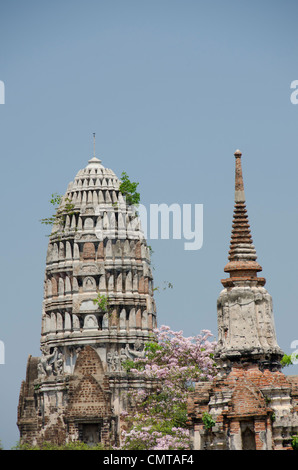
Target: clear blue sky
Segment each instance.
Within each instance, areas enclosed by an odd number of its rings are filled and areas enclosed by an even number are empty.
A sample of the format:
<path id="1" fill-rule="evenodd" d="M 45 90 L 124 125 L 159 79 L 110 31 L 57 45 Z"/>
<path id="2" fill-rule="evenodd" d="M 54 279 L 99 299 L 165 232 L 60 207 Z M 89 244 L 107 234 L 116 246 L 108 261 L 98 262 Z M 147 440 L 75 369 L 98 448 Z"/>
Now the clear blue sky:
<path id="1" fill-rule="evenodd" d="M 119 177 L 124 169 L 134 181 L 139 181 L 142 204 L 204 204 L 204 245 L 199 251 L 184 251 L 184 240 L 152 240 L 155 286 L 170 281 L 174 287 L 156 294 L 159 324 L 166 324 L 188 336 L 207 328 L 217 336 L 216 303 L 228 255 L 234 200 L 234 150 L 242 149 L 246 197 L 253 238 L 268 290 L 273 297 L 275 321 L 279 345 L 288 353 L 292 341 L 298 340 L 297 292 L 297 239 L 298 107 L 290 102 L 291 82 L 298 79 L 298 38 L 297 21 L 298 5 L 296 1 L 166 0 L 84 0 L 36 1 L 2 0 L 0 8 L 0 79 L 5 85 L 5 104 L 0 104 L 1 210 L 1 294 L 0 339 L 5 345 L 5 364 L 0 366 L 0 439 L 6 448 L 11 448 L 20 439 L 16 425 L 19 390 L 25 375 L 28 354 L 39 355 L 44 272 L 48 230 L 38 221 L 50 214 L 49 198 L 52 192 L 63 193 L 78 171 L 86 165 L 93 152 L 92 132 L 97 132 L 96 153 L 106 167 L 113 169 Z M 292 366 L 291 374 L 298 374 L 298 366 Z"/>

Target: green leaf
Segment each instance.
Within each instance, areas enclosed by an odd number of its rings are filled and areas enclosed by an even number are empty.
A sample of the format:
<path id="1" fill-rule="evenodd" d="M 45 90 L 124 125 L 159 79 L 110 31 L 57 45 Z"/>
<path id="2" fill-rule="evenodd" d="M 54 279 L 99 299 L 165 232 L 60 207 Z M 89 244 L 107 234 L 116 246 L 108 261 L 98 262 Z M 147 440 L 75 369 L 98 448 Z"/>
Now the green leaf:
<path id="1" fill-rule="evenodd" d="M 120 192 L 124 195 L 128 204 L 137 206 L 139 204 L 140 200 L 140 194 L 136 190 L 139 184 L 139 183 L 135 182 L 131 182 L 127 173 L 123 171 L 121 175 L 121 183 L 119 188 Z"/>

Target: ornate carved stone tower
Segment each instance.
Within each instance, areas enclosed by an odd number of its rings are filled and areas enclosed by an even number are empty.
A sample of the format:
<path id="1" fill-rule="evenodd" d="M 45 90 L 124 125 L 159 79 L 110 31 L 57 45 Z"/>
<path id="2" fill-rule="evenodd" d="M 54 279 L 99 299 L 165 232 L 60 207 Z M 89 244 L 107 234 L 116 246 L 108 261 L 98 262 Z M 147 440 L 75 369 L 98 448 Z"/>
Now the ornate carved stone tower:
<path id="1" fill-rule="evenodd" d="M 257 276 L 262 269 L 258 263 L 255 249 L 253 245 L 246 211 L 241 162 L 241 153 L 238 149 L 235 153 L 236 174 L 235 179 L 235 199 L 234 216 L 229 256 L 229 261 L 224 270 L 231 276 L 221 281 L 224 288 L 221 292 L 217 302 L 218 324 L 218 340 L 216 360 L 219 365 L 219 375 L 209 382 L 198 382 L 189 400 L 189 424 L 193 434 L 193 447 L 198 450 L 278 450 L 291 448 L 291 436 L 298 433 L 298 376 L 285 376 L 281 371 L 281 359 L 283 354 L 277 343 L 276 338 L 271 297 L 264 287 L 265 279 Z M 208 429 L 204 423 L 205 412 L 212 417 L 214 425 Z"/>
<path id="2" fill-rule="evenodd" d="M 43 441 L 62 443 L 72 440 L 81 440 L 88 442 L 116 443 L 119 439 L 119 413 L 127 407 L 126 392 L 141 386 L 139 380 L 129 377 L 122 365 L 123 361 L 143 354 L 143 346 L 156 324 L 156 314 L 153 296 L 153 282 L 150 264 L 150 253 L 134 208 L 127 204 L 119 189 L 120 183 L 113 171 L 104 167 L 99 159 L 94 156 L 69 185 L 60 205 L 58 223 L 54 225 L 49 241 L 46 262 L 41 339 L 41 358 L 34 358 L 29 355 L 26 378 L 21 387 L 18 412 L 18 425 L 22 442 L 37 444 Z M 93 303 L 99 294 L 100 303 Z"/>

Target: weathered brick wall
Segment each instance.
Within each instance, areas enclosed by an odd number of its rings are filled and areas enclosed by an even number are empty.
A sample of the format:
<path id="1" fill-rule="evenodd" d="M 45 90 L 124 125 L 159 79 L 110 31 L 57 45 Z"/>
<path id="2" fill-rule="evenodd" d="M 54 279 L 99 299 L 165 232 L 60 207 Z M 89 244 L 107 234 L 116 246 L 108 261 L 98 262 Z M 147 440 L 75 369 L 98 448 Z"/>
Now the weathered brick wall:
<path id="1" fill-rule="evenodd" d="M 22 382 L 20 396 L 19 395 L 18 414 L 18 424 L 20 432 L 20 436 L 23 442 L 30 442 L 32 438 L 35 438 L 37 431 L 37 425 L 38 419 L 35 406 L 34 387 L 34 382 L 37 377 L 37 368 L 38 358 L 34 357 L 30 355 L 27 360 L 26 379 Z"/>
<path id="2" fill-rule="evenodd" d="M 88 416 L 99 417 L 110 416 L 111 412 L 109 389 L 109 381 L 104 371 L 100 358 L 94 349 L 87 345 L 79 354 L 73 376 L 71 379 L 69 387 L 69 402 L 66 415 L 69 419 L 75 416 Z"/>
<path id="3" fill-rule="evenodd" d="M 78 427 L 77 423 L 90 422 L 99 423 L 101 430 L 101 438 L 104 444 L 109 445 L 110 429 L 110 420 L 112 415 L 111 408 L 111 396 L 109 386 L 109 378 L 105 373 L 100 359 L 95 350 L 91 346 L 86 346 L 80 353 L 77 360 L 73 377 L 70 379 L 68 397 L 68 405 L 65 414 L 65 418 L 68 424 L 69 430 L 69 436 L 72 440 L 77 438 Z"/>
<path id="4" fill-rule="evenodd" d="M 82 255 L 84 260 L 86 260 L 95 259 L 95 247 L 93 243 L 91 242 L 85 242 L 83 248 L 83 255 Z"/>
<path id="5" fill-rule="evenodd" d="M 208 383 L 198 383 L 194 393 L 190 396 L 188 405 L 189 425 L 193 432 L 195 445 L 205 449 L 228 445 L 229 449 L 241 449 L 245 445 L 243 433 L 249 422 L 255 441 L 256 450 L 285 449 L 290 448 L 291 435 L 297 433 L 298 429 L 297 409 L 298 389 L 298 377 L 288 377 L 279 371 L 273 372 L 269 370 L 260 371 L 257 365 L 252 364 L 245 366 L 235 366 L 228 375 L 214 380 Z M 217 424 L 209 431 L 204 428 L 202 417 L 204 412 L 210 413 Z"/>

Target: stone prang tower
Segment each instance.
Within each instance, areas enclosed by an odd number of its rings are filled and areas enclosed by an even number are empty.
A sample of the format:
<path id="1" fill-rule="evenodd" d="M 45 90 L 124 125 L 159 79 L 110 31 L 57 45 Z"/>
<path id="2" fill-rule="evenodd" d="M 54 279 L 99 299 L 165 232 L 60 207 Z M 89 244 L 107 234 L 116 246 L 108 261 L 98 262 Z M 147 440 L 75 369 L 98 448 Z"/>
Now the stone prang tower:
<path id="1" fill-rule="evenodd" d="M 39 444 L 44 441 L 59 444 L 79 440 L 89 443 L 119 444 L 119 415 L 127 406 L 127 392 L 143 386 L 139 379 L 130 377 L 123 366 L 124 361 L 143 355 L 144 343 L 156 325 L 156 314 L 153 296 L 153 282 L 150 264 L 150 252 L 140 226 L 140 222 L 133 206 L 127 204 L 125 198 L 119 189 L 120 182 L 112 170 L 105 168 L 99 159 L 94 156 L 69 185 L 58 210 L 59 215 L 50 236 L 46 261 L 41 339 L 41 357 L 28 357 L 26 378 L 21 387 L 18 410 L 18 423 L 21 443 Z"/>
<path id="2" fill-rule="evenodd" d="M 223 269 L 231 276 L 222 280 L 223 288 L 217 301 L 218 337 L 216 356 L 219 374 L 211 382 L 198 382 L 189 400 L 189 424 L 193 434 L 193 445 L 195 450 L 275 450 L 290 449 L 292 436 L 298 433 L 298 376 L 285 376 L 281 370 L 281 361 L 283 353 L 277 343 L 275 330 L 271 296 L 265 288 L 265 279 L 257 275 L 262 269 L 258 263 L 255 248 L 252 241 L 246 209 L 241 161 L 241 153 L 238 149 L 235 153 L 235 199 L 234 214 L 228 264 Z M 206 425 L 206 416 L 209 420 L 209 426 Z"/>

